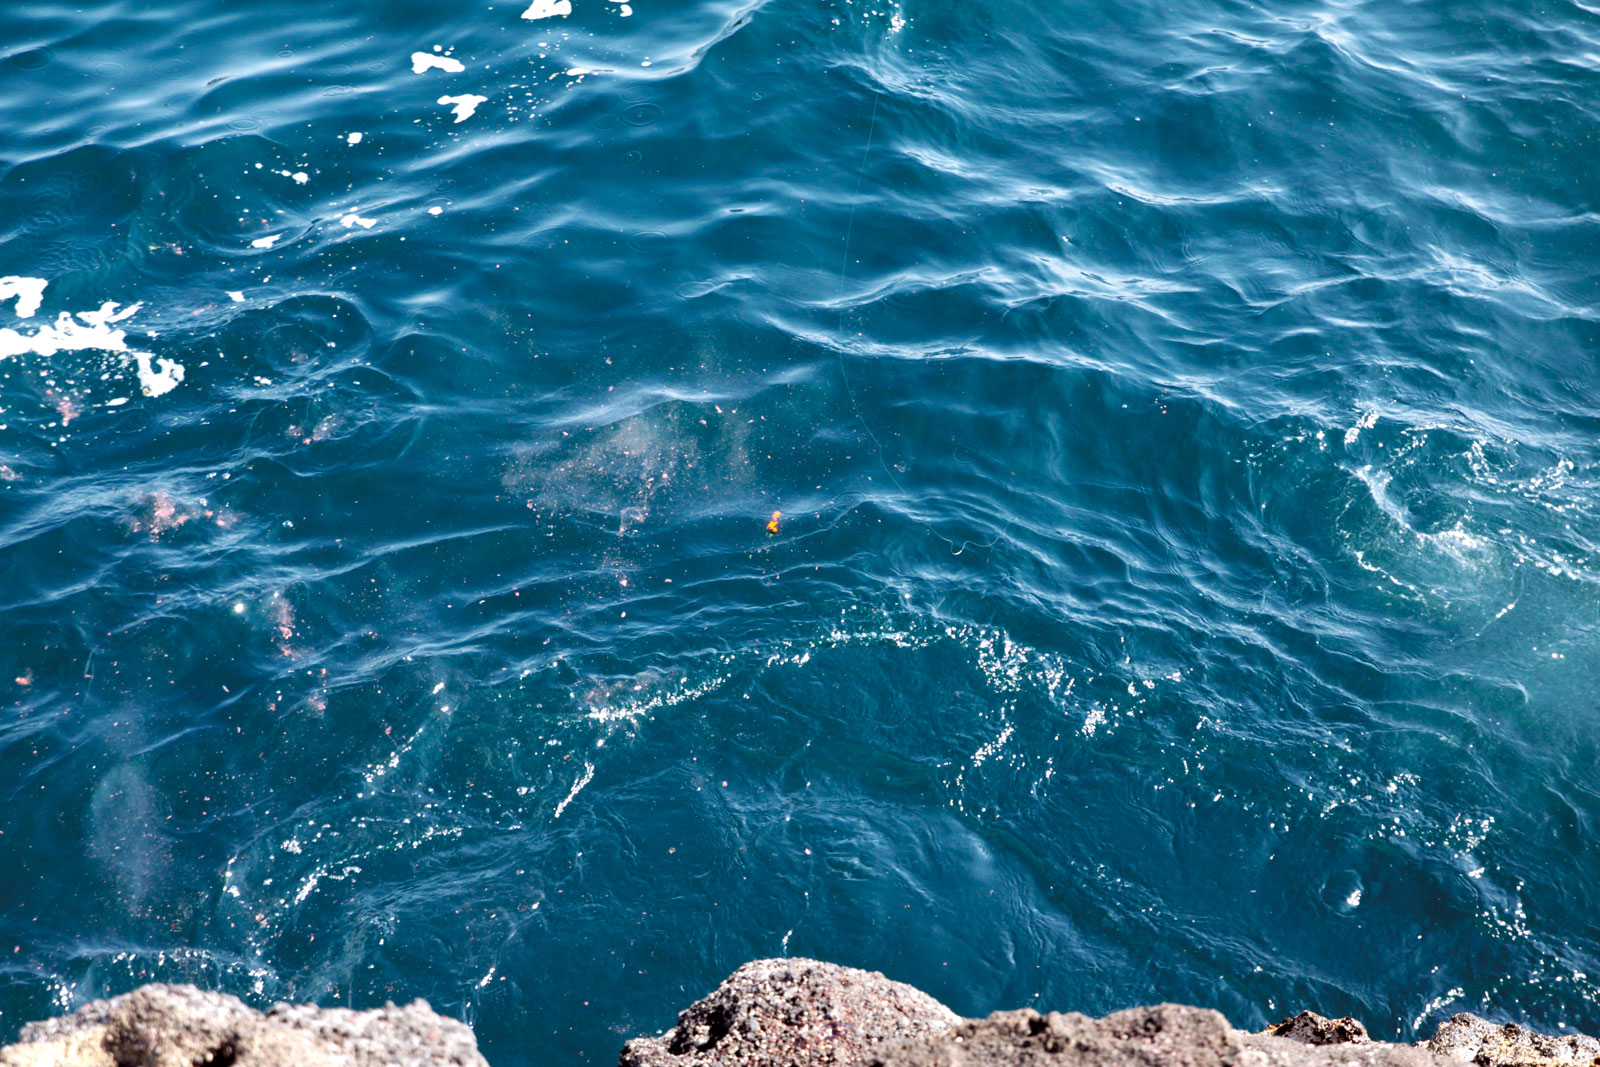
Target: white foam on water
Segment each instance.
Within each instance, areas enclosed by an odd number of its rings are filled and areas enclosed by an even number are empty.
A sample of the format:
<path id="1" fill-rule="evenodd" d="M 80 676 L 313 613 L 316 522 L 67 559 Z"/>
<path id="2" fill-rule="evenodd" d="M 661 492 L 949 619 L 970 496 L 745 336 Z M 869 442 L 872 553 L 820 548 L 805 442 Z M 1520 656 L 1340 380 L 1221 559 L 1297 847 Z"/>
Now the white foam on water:
<path id="1" fill-rule="evenodd" d="M 182 364 L 166 358 L 154 357 L 150 354 L 138 351 L 130 351 L 129 355 L 135 360 L 141 388 L 145 395 L 154 396 L 162 395 L 174 389 L 184 379 L 185 369 Z"/>
<path id="2" fill-rule="evenodd" d="M 16 297 L 15 313 L 18 318 L 31 318 L 41 307 L 43 292 L 49 283 L 44 279 L 21 276 L 0 277 L 0 303 Z"/>
<path id="3" fill-rule="evenodd" d="M 451 106 L 455 115 L 454 122 L 459 123 L 471 117 L 478 106 L 487 100 L 486 96 L 471 94 L 463 94 L 455 96 L 441 96 L 437 102 L 442 105 Z"/>
<path id="4" fill-rule="evenodd" d="M 340 219 L 342 225 L 349 229 L 358 226 L 367 229 L 372 228 L 378 220 L 371 218 L 365 218 L 353 213 L 351 213 Z"/>
<path id="5" fill-rule="evenodd" d="M 63 351 L 97 350 L 120 354 L 134 362 L 141 388 L 145 395 L 160 396 L 174 389 L 184 379 L 185 369 L 181 363 L 129 348 L 124 330 L 113 328 L 114 324 L 124 321 L 138 312 L 143 305 L 136 303 L 120 310 L 118 303 L 106 302 L 96 311 L 73 313 L 62 312 L 52 324 L 42 326 L 29 334 L 9 328 L 0 329 L 0 359 L 30 354 L 49 357 Z"/>
<path id="6" fill-rule="evenodd" d="M 451 73 L 461 72 L 465 70 L 464 63 L 449 56 L 437 55 L 419 51 L 412 53 L 411 57 L 413 73 L 421 74 L 430 69 L 437 69 Z"/>
<path id="7" fill-rule="evenodd" d="M 1376 425 L 1379 415 L 1376 407 L 1367 407 L 1351 427 L 1347 429 L 1344 435 L 1344 445 L 1349 446 L 1356 444 L 1362 430 L 1371 428 Z"/>
<path id="8" fill-rule="evenodd" d="M 537 20 L 557 16 L 566 16 L 571 14 L 572 10 L 570 0 L 533 0 L 533 2 L 520 18 L 527 20 Z"/>
<path id="9" fill-rule="evenodd" d="M 594 763 L 586 761 L 584 771 L 575 782 L 568 794 L 555 808 L 553 817 L 557 819 L 561 818 L 565 810 L 577 796 L 582 789 L 592 781 L 595 771 Z"/>
<path id="10" fill-rule="evenodd" d="M 118 313 L 118 304 L 108 302 L 97 312 L 80 313 L 77 321 L 67 312 L 60 313 L 54 324 L 43 326 L 29 335 L 10 328 L 0 328 L 0 359 L 30 353 L 48 357 L 65 350 L 98 350 L 128 353 L 124 331 L 111 329 L 110 324 L 124 320 L 137 312 L 142 305 L 136 303 Z"/>
<path id="11" fill-rule="evenodd" d="M 281 234 L 274 234 L 253 240 L 250 245 L 254 248 L 271 248 L 283 235 Z"/>

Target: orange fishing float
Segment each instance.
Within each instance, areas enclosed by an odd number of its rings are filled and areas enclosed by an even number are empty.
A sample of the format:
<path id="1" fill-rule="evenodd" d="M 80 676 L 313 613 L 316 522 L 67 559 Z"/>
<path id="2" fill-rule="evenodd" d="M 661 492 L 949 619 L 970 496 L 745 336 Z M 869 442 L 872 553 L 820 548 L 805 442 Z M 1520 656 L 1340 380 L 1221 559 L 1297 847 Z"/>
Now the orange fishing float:
<path id="1" fill-rule="evenodd" d="M 766 529 L 769 535 L 776 535 L 779 530 L 779 523 L 782 516 L 781 511 L 774 510 L 766 526 Z"/>

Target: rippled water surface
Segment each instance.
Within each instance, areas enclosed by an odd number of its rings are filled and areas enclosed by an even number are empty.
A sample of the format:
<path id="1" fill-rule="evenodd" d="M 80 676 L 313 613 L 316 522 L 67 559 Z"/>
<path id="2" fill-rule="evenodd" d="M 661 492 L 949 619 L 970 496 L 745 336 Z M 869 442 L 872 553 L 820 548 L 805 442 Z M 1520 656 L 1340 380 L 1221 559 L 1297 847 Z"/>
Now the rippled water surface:
<path id="1" fill-rule="evenodd" d="M 1456 1011 L 1600 1031 L 1600 727 L 1594 681 L 1600 656 L 1600 8 L 1575 0 L 1069 0 L 570 0 L 570 15 L 493 2 L 19 1 L 0 16 L 0 1032 L 150 980 L 191 981 L 245 996 L 363 1007 L 419 996 L 473 1022 L 495 1067 L 606 1062 L 750 957 L 794 953 L 887 971 L 969 1014 L 1023 1005 L 1097 1012 L 1166 998 L 1210 1005 L 1253 1027 L 1307 1005 L 1409 1039 Z"/>

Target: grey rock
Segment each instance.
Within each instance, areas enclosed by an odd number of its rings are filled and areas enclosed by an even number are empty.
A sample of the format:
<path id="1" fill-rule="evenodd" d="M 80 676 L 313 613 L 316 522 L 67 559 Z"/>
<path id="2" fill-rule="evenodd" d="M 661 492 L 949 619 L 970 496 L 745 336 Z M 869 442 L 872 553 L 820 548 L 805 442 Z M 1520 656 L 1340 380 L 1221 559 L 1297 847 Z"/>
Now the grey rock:
<path id="1" fill-rule="evenodd" d="M 943 1034 L 890 1044 L 872 1063 L 876 1067 L 1183 1067 L 1440 1067 L 1440 1061 L 1426 1051 L 1374 1042 L 1318 1046 L 1268 1034 L 1252 1035 L 1235 1030 L 1218 1011 L 1177 1005 L 1163 1004 L 1117 1012 L 1098 1020 L 1076 1013 L 1042 1015 L 1031 1009 L 996 1013 L 984 1020 L 970 1020 Z"/>
<path id="2" fill-rule="evenodd" d="M 925 993 L 876 973 L 805 959 L 767 959 L 743 965 L 710 994 L 679 1014 L 677 1027 L 658 1037 L 629 1040 L 620 1056 L 620 1067 L 858 1067 L 886 1041 L 941 1031 L 961 1021 L 953 1012 Z"/>
<path id="3" fill-rule="evenodd" d="M 278 1005 L 263 1015 L 233 997 L 182 985 L 147 985 L 123 996 L 90 1003 L 72 1015 L 26 1025 L 17 1043 L 0 1049 L 0 1067 L 478 1067 L 487 1067 L 470 1029 L 463 1022 L 438 1016 L 423 1000 L 403 1008 L 392 1006 L 370 1011 Z"/>
<path id="4" fill-rule="evenodd" d="M 1590 1065 L 1600 1063 L 1600 1041 L 1585 1035 L 1552 1036 L 1529 1030 L 1513 1023 L 1495 1024 L 1469 1013 L 1459 1013 L 1441 1025 L 1432 1039 L 1425 1043 L 1428 1049 L 1453 1061 L 1475 1063 L 1485 1067 L 1541 1067 L 1545 1065 L 1574 1064 Z"/>
<path id="5" fill-rule="evenodd" d="M 1460 1014 L 1441 1026 L 1433 1040 L 1413 1046 L 1374 1041 L 1362 1023 L 1352 1018 L 1328 1019 L 1306 1010 L 1257 1035 L 1238 1031 L 1216 1011 L 1169 1004 L 1131 1009 L 1096 1019 L 1075 1013 L 1042 1015 L 1030 1009 L 997 1013 L 984 1020 L 961 1020 L 923 993 L 875 974 L 808 960 L 762 960 L 743 966 L 713 993 L 680 1014 L 677 1027 L 662 1037 L 631 1040 L 622 1053 L 621 1067 L 1111 1067 L 1453 1067 L 1465 1061 L 1488 1067 L 1600 1067 L 1600 1041 L 1582 1035 L 1556 1037 Z"/>

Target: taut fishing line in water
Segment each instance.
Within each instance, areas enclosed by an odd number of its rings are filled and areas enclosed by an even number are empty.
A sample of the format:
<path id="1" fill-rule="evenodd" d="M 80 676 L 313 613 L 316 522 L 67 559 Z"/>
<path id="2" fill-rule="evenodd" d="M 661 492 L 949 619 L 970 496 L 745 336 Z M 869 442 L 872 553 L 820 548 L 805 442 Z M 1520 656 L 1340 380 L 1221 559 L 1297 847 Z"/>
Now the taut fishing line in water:
<path id="1" fill-rule="evenodd" d="M 881 93 L 874 89 L 872 110 L 862 160 L 848 218 L 841 264 L 839 290 L 839 325 L 840 343 L 837 359 L 846 394 L 853 414 L 873 444 L 876 457 L 889 480 L 903 495 L 909 493 L 884 458 L 884 450 L 856 401 L 849 378 L 844 350 L 845 320 L 846 311 L 845 294 L 849 249 L 853 232 L 853 224 L 875 131 L 876 117 Z M 926 531 L 953 547 L 953 555 L 959 555 L 974 542 L 964 540 L 959 543 L 938 532 L 928 522 L 920 522 Z M 982 548 L 990 548 L 1000 539 L 1001 533 L 997 533 L 990 541 L 978 546 Z"/>

